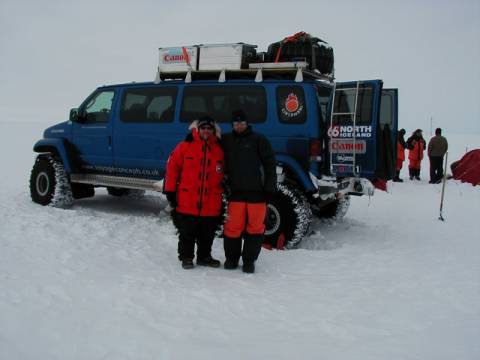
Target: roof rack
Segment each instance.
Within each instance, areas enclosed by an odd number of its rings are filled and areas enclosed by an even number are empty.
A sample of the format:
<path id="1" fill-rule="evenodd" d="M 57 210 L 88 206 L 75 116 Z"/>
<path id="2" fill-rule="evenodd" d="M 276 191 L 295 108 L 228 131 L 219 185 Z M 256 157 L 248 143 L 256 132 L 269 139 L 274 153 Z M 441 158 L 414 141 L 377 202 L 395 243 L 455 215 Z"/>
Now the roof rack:
<path id="1" fill-rule="evenodd" d="M 321 80 L 333 83 L 335 77 L 331 74 L 322 74 L 316 70 L 312 71 L 308 69 L 308 63 L 304 62 L 280 62 L 276 63 L 250 63 L 248 69 L 233 69 L 201 70 L 193 70 L 173 72 L 161 72 L 158 67 L 154 83 L 159 83 L 166 80 L 183 80 L 187 83 L 197 80 L 207 80 L 218 79 L 218 82 L 224 82 L 228 79 L 250 79 L 254 78 L 256 82 L 261 82 L 265 79 L 272 79 L 293 80 L 296 82 L 301 82 L 305 80 Z"/>

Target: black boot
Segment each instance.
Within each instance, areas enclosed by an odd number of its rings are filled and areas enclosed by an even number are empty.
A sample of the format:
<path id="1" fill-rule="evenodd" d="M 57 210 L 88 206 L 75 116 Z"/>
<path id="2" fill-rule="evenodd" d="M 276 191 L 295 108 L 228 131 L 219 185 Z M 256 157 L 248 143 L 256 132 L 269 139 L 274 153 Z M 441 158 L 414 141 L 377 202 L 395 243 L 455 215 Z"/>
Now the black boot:
<path id="1" fill-rule="evenodd" d="M 245 238 L 242 255 L 243 265 L 243 271 L 247 273 L 252 273 L 256 270 L 254 264 L 258 257 L 260 253 L 264 238 L 264 235 L 257 235 L 259 234 L 254 235 L 246 234 Z"/>
<path id="2" fill-rule="evenodd" d="M 413 168 L 409 168 L 409 176 L 410 180 L 413 180 L 414 178 L 414 170 Z"/>
<path id="3" fill-rule="evenodd" d="M 420 169 L 415 169 L 415 173 L 414 175 L 416 180 L 421 180 L 420 177 Z"/>
<path id="4" fill-rule="evenodd" d="M 224 266 L 225 269 L 235 269 L 238 267 L 238 263 L 241 255 L 242 243 L 242 238 L 233 238 L 224 236 L 224 248 L 226 260 Z"/>
<path id="5" fill-rule="evenodd" d="M 250 263 L 244 263 L 242 267 L 242 271 L 246 273 L 254 273 L 255 271 L 255 264 L 252 262 L 248 262 Z"/>
<path id="6" fill-rule="evenodd" d="M 220 266 L 220 261 L 210 256 L 205 258 L 199 259 L 197 257 L 197 265 L 202 266 L 206 266 L 210 267 L 217 268 Z"/>
<path id="7" fill-rule="evenodd" d="M 190 269 L 194 268 L 193 260 L 191 259 L 186 259 L 186 258 L 182 260 L 182 268 L 185 269 Z"/>
<path id="8" fill-rule="evenodd" d="M 396 171 L 395 176 L 393 179 L 394 182 L 403 182 L 403 180 L 399 177 L 400 173 L 400 171 Z"/>

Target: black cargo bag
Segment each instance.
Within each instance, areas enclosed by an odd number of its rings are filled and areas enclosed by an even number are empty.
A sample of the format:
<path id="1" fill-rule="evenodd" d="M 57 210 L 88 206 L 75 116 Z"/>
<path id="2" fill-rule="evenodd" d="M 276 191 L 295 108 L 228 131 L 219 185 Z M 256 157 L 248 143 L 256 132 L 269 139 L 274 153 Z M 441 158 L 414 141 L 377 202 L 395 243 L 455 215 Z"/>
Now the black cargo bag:
<path id="1" fill-rule="evenodd" d="M 334 72 L 334 56 L 332 47 L 324 41 L 305 32 L 300 32 L 288 37 L 287 37 L 281 41 L 273 43 L 269 45 L 265 59 L 266 62 L 280 62 L 303 61 L 307 61 L 309 70 L 313 70 L 317 69 L 321 74 L 333 76 Z"/>

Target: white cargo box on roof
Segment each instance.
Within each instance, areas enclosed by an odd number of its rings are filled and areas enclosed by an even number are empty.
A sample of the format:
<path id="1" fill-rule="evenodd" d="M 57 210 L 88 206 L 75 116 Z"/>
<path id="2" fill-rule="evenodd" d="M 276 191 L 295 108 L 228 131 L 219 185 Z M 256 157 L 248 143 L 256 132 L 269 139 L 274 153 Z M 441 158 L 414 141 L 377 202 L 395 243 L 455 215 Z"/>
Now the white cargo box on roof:
<path id="1" fill-rule="evenodd" d="M 186 46 L 184 47 L 169 47 L 159 48 L 159 71 L 163 73 L 176 72 L 186 72 L 190 70 L 196 71 L 198 68 L 198 46 Z"/>
<path id="2" fill-rule="evenodd" d="M 244 68 L 248 68 L 248 63 L 256 60 L 256 45 L 252 45 L 241 43 L 230 43 L 228 44 L 211 44 L 199 45 L 199 61 L 198 70 L 238 70 Z"/>

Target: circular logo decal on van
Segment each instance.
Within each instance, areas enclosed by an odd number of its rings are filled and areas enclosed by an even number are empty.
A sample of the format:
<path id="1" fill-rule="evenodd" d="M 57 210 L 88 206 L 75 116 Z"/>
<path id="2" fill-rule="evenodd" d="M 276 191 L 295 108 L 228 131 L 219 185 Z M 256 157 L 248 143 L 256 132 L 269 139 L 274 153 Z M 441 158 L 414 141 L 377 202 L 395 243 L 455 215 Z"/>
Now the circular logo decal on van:
<path id="1" fill-rule="evenodd" d="M 292 113 L 298 110 L 299 106 L 298 98 L 295 94 L 291 93 L 290 93 L 287 98 L 285 102 L 285 107 L 288 112 Z"/>
<path id="2" fill-rule="evenodd" d="M 299 101 L 298 97 L 294 93 L 290 93 L 285 100 L 284 105 L 284 106 L 281 110 L 284 115 L 291 118 L 298 116 L 303 110 L 303 106 Z"/>

